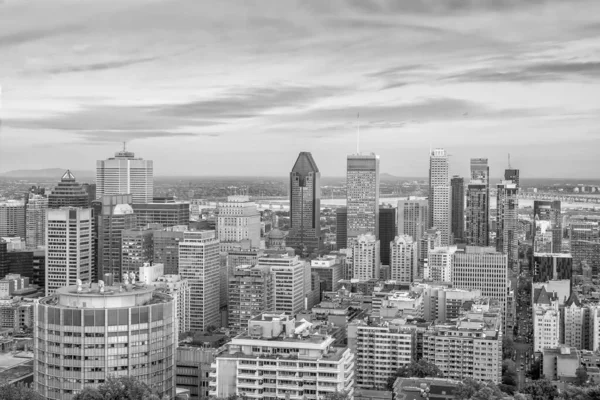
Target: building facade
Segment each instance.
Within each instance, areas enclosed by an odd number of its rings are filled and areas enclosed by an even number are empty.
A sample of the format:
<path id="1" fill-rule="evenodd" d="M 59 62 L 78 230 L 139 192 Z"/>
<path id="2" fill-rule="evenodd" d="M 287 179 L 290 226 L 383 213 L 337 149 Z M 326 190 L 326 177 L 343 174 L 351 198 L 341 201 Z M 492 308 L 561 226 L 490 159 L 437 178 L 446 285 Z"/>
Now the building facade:
<path id="1" fill-rule="evenodd" d="M 290 315 L 295 315 L 304 309 L 305 303 L 305 297 L 308 293 L 310 289 L 310 276 L 309 271 L 304 262 L 300 260 L 298 256 L 277 255 L 260 257 L 258 261 L 258 266 L 270 268 L 273 278 L 273 287 L 274 291 L 273 302 L 273 312 L 280 313 L 287 313 Z"/>
<path id="2" fill-rule="evenodd" d="M 390 270 L 391 280 L 403 282 L 412 282 L 418 278 L 418 253 L 417 242 L 410 236 L 405 235 L 401 236 L 397 236 L 390 244 L 390 251 L 391 255 L 390 260 Z"/>
<path id="3" fill-rule="evenodd" d="M 358 236 L 352 247 L 353 279 L 357 279 L 361 281 L 367 281 L 373 279 L 379 279 L 380 273 L 380 242 L 375 235 L 368 234 Z"/>
<path id="4" fill-rule="evenodd" d="M 360 236 L 366 234 L 379 235 L 379 196 L 380 180 L 379 173 L 380 161 L 379 156 L 372 154 L 368 155 L 355 154 L 347 156 L 347 178 L 346 182 L 347 190 L 347 242 L 348 246 Z"/>
<path id="5" fill-rule="evenodd" d="M 379 238 L 381 246 L 380 247 L 380 261 L 382 265 L 390 265 L 390 245 L 394 240 L 397 231 L 396 222 L 396 209 L 389 205 L 385 206 L 380 206 L 379 215 Z"/>
<path id="6" fill-rule="evenodd" d="M 341 207 L 336 209 L 336 246 L 338 250 L 347 248 L 347 207 Z"/>
<path id="7" fill-rule="evenodd" d="M 154 236 L 155 228 L 131 228 L 122 231 L 122 246 L 121 263 L 123 271 L 136 271 L 146 263 L 154 263 Z"/>
<path id="8" fill-rule="evenodd" d="M 48 207 L 48 198 L 41 195 L 30 194 L 26 206 L 26 245 L 28 249 L 36 249 L 45 246 L 45 236 L 46 214 Z"/>
<path id="9" fill-rule="evenodd" d="M 88 192 L 84 188 L 81 184 L 77 183 L 75 176 L 71 172 L 69 169 L 63 175 L 55 188 L 48 194 L 48 209 L 57 209 L 63 207 L 74 207 L 89 208 L 91 204 Z"/>
<path id="10" fill-rule="evenodd" d="M 158 202 L 156 198 L 147 203 L 135 203 L 131 205 L 137 217 L 138 223 L 137 227 L 143 227 L 152 224 L 161 224 L 164 228 L 182 225 L 188 225 L 190 221 L 190 203 L 183 201 L 174 201 L 170 200 Z"/>
<path id="11" fill-rule="evenodd" d="M 449 175 L 449 157 L 444 149 L 435 149 L 430 153 L 429 200 L 429 224 L 428 228 L 437 228 L 441 234 L 441 241 L 443 246 L 449 246 L 451 237 L 451 197 Z"/>
<path id="12" fill-rule="evenodd" d="M 497 219 L 496 242 L 496 250 L 507 255 L 509 265 L 513 270 L 518 271 L 518 264 L 519 260 L 518 247 L 519 241 L 518 232 L 519 228 L 518 217 L 519 204 L 518 199 L 519 192 L 518 187 L 513 181 L 504 181 L 497 185 Z"/>
<path id="13" fill-rule="evenodd" d="M 269 312 L 273 309 L 273 295 L 274 289 L 271 268 L 267 266 L 248 266 L 237 266 L 232 277 L 229 278 L 228 293 L 228 327 L 234 332 L 239 333 L 248 330 L 248 321 L 254 316 Z"/>
<path id="14" fill-rule="evenodd" d="M 228 196 L 227 202 L 219 203 L 217 207 L 218 212 L 217 217 L 217 236 L 220 242 L 221 251 L 227 251 L 241 248 L 240 242 L 245 240 L 250 242 L 252 248 L 260 248 L 261 226 L 260 214 L 255 203 L 251 201 L 248 196 Z"/>
<path id="15" fill-rule="evenodd" d="M 133 203 L 148 203 L 152 202 L 153 194 L 153 161 L 136 158 L 134 152 L 129 152 L 124 149 L 114 154 L 115 156 L 106 160 L 98 160 L 96 164 L 96 194 L 98 199 L 105 195 L 115 195 L 128 194 L 132 195 Z"/>
<path id="16" fill-rule="evenodd" d="M 549 201 L 535 200 L 533 208 L 534 209 L 533 220 L 534 225 L 532 233 L 533 239 L 533 251 L 541 253 L 560 253 L 562 249 L 562 226 L 561 201 Z"/>
<path id="17" fill-rule="evenodd" d="M 4 200 L 0 202 L 0 237 L 18 237 L 26 241 L 26 220 L 25 203 L 21 200 Z"/>
<path id="18" fill-rule="evenodd" d="M 165 274 L 179 274 L 179 244 L 184 240 L 184 232 L 188 230 L 186 225 L 179 225 L 155 231 L 153 235 L 154 253 L 153 260 L 157 263 L 162 263 L 164 266 Z"/>
<path id="19" fill-rule="evenodd" d="M 450 181 L 451 187 L 451 230 L 454 243 L 464 243 L 464 232 L 465 218 L 464 214 L 465 210 L 465 189 L 464 178 L 457 176 L 453 176 Z"/>

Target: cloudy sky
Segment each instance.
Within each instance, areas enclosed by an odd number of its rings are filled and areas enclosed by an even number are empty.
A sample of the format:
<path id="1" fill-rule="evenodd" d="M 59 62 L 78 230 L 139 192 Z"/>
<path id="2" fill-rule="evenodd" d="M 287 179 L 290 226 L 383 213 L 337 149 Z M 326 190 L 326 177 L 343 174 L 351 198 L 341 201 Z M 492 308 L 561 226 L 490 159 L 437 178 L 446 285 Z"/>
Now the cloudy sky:
<path id="1" fill-rule="evenodd" d="M 155 161 L 155 175 L 286 175 L 291 168 L 299 151 L 311 151 L 324 176 L 344 176 L 346 154 L 356 151 L 356 115 L 360 113 L 361 150 L 381 155 L 381 171 L 400 176 L 427 176 L 429 146 L 447 148 L 452 156 L 452 173 L 467 175 L 469 157 L 489 157 L 493 176 L 499 177 L 510 152 L 513 163 L 527 177 L 598 177 L 600 159 L 600 0 L 316 0 L 312 1 L 270 0 L 142 0 L 0 0 L 0 70 L 2 124 L 0 134 L 0 171 L 57 167 L 93 171 L 96 160 L 110 156 L 126 142 L 137 155 Z"/>

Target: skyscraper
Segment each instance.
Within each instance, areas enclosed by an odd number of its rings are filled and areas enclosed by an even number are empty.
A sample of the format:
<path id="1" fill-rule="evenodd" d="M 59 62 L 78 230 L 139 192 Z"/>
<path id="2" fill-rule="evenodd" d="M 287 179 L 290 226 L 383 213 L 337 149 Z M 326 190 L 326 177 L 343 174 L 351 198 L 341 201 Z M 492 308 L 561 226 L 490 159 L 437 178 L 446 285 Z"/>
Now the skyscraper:
<path id="1" fill-rule="evenodd" d="M 9 272 L 10 264 L 8 256 L 8 249 L 7 242 L 1 238 L 0 239 L 0 279 L 4 278 Z"/>
<path id="2" fill-rule="evenodd" d="M 105 195 L 131 194 L 133 198 L 133 203 L 148 203 L 152 202 L 153 194 L 153 162 L 150 160 L 144 160 L 140 158 L 135 158 L 135 153 L 124 150 L 115 153 L 115 157 L 104 160 L 97 160 L 96 179 L 96 189 L 97 197 L 100 198 Z"/>
<path id="3" fill-rule="evenodd" d="M 45 226 L 46 214 L 48 207 L 48 198 L 42 195 L 30 194 L 26 206 L 26 244 L 28 249 L 35 249 L 42 246 L 45 246 Z"/>
<path id="4" fill-rule="evenodd" d="M 397 235 L 401 236 L 406 235 L 411 236 L 413 240 L 418 241 L 428 229 L 429 221 L 429 209 L 428 200 L 421 200 L 408 197 L 408 199 L 398 201 L 397 222 Z"/>
<path id="5" fill-rule="evenodd" d="M 179 274 L 179 243 L 183 241 L 184 237 L 184 233 L 187 229 L 187 226 L 175 226 L 155 231 L 153 235 L 154 255 L 154 263 L 163 263 L 165 274 Z"/>
<path id="6" fill-rule="evenodd" d="M 533 208 L 533 253 L 560 253 L 562 248 L 562 226 L 561 201 L 549 201 L 535 200 Z"/>
<path id="7" fill-rule="evenodd" d="M 179 243 L 179 273 L 181 277 L 189 281 L 191 297 L 190 312 L 190 327 L 192 331 L 205 331 L 209 326 L 220 327 L 220 273 L 219 242 L 214 231 L 184 231 L 184 241 Z"/>
<path id="8" fill-rule="evenodd" d="M 393 242 L 397 232 L 396 225 L 396 209 L 389 206 L 380 206 L 379 217 L 379 237 L 381 245 L 380 248 L 380 260 L 382 265 L 390 265 L 390 243 Z"/>
<path id="9" fill-rule="evenodd" d="M 509 266 L 514 269 L 517 268 L 519 259 L 518 254 L 518 188 L 515 182 L 509 181 L 504 181 L 497 185 L 497 221 L 496 244 L 496 250 L 507 255 Z"/>
<path id="10" fill-rule="evenodd" d="M 504 176 L 504 180 L 509 181 L 511 181 L 516 184 L 517 188 L 520 188 L 520 173 L 519 169 L 513 169 L 509 167 L 509 169 L 506 169 L 505 172 Z"/>
<path id="11" fill-rule="evenodd" d="M 51 295 L 59 288 L 76 284 L 78 279 L 89 282 L 92 278 L 93 232 L 92 210 L 88 208 L 79 208 L 68 207 L 57 209 L 48 209 L 46 225 L 47 251 L 45 270 L 45 295 Z"/>
<path id="12" fill-rule="evenodd" d="M 123 271 L 136 271 L 146 263 L 152 263 L 154 260 L 154 244 L 153 235 L 156 229 L 150 228 L 134 228 L 123 230 L 121 235 L 122 237 L 122 259 L 121 263 Z"/>
<path id="13" fill-rule="evenodd" d="M 573 268 L 578 271 L 582 269 L 582 263 L 586 263 L 591 269 L 594 276 L 600 274 L 600 227 L 597 221 L 576 220 L 572 220 L 570 224 L 570 233 L 571 251 L 573 259 Z"/>
<path id="14" fill-rule="evenodd" d="M 338 250 L 342 249 L 347 248 L 347 207 L 341 207 L 336 209 L 336 246 Z"/>
<path id="15" fill-rule="evenodd" d="M 305 297 L 310 288 L 310 270 L 298 256 L 278 255 L 259 257 L 258 265 L 262 267 L 270 267 L 273 278 L 273 312 L 286 313 L 290 315 L 294 315 L 303 310 Z"/>
<path id="16" fill-rule="evenodd" d="M 397 236 L 390 244 L 391 251 L 390 262 L 390 271 L 391 279 L 402 282 L 413 282 L 415 278 L 418 278 L 418 255 L 417 242 L 410 236 L 405 235 L 403 236 Z"/>
<path id="17" fill-rule="evenodd" d="M 137 227 L 144 227 L 150 224 L 160 224 L 164 227 L 168 227 L 180 225 L 188 225 L 190 221 L 190 203 L 185 201 L 176 201 L 172 199 L 161 199 L 153 198 L 152 202 L 146 203 L 135 203 L 135 198 L 132 207 L 137 217 Z"/>
<path id="18" fill-rule="evenodd" d="M 348 246 L 351 246 L 351 242 L 356 240 L 358 236 L 370 233 L 376 237 L 379 235 L 379 197 L 380 181 L 379 172 L 380 160 L 378 155 L 372 154 L 367 155 L 355 154 L 347 156 L 347 236 Z"/>
<path id="19" fill-rule="evenodd" d="M 245 265 L 236 267 L 234 272 L 228 281 L 228 326 L 235 332 L 241 332 L 247 330 L 248 322 L 252 316 L 267 312 L 271 310 L 273 306 L 273 274 L 268 266 L 256 266 Z"/>
<path id="20" fill-rule="evenodd" d="M 48 196 L 48 209 L 57 209 L 63 207 L 81 207 L 86 208 L 90 207 L 90 201 L 88 193 L 76 180 L 75 176 L 71 172 L 69 169 L 62 176 L 60 181 L 54 189 L 50 193 Z"/>
<path id="21" fill-rule="evenodd" d="M 25 203 L 20 200 L 4 200 L 0 202 L 0 237 L 18 237 L 26 241 L 26 232 Z"/>
<path id="22" fill-rule="evenodd" d="M 451 236 L 451 199 L 449 175 L 449 162 L 448 155 L 444 149 L 434 149 L 430 155 L 430 161 L 429 204 L 429 228 L 435 227 L 441 232 L 441 241 L 443 246 L 449 245 Z"/>
<path id="23" fill-rule="evenodd" d="M 286 244 L 295 249 L 298 254 L 302 253 L 305 248 L 309 253 L 320 249 L 322 244 L 320 226 L 320 172 L 310 152 L 301 152 L 298 157 L 294 165 L 290 174 L 290 232 L 286 240 Z"/>
<path id="24" fill-rule="evenodd" d="M 260 247 L 261 222 L 260 218 L 260 214 L 256 205 L 248 196 L 228 196 L 227 202 L 219 203 L 217 206 L 218 211 L 216 229 L 221 251 L 226 251 L 241 248 L 241 242 L 245 240 L 249 241 L 252 248 L 256 248 Z"/>
<path id="25" fill-rule="evenodd" d="M 471 160 L 471 179 L 468 185 L 467 190 L 466 223 L 466 230 L 465 235 L 466 243 L 473 246 L 489 246 L 489 169 L 487 158 L 475 158 Z"/>
<path id="26" fill-rule="evenodd" d="M 451 198 L 452 202 L 451 211 L 451 229 L 454 243 L 463 243 L 464 237 L 464 219 L 465 203 L 464 182 L 464 178 L 457 176 L 453 176 L 451 180 Z"/>

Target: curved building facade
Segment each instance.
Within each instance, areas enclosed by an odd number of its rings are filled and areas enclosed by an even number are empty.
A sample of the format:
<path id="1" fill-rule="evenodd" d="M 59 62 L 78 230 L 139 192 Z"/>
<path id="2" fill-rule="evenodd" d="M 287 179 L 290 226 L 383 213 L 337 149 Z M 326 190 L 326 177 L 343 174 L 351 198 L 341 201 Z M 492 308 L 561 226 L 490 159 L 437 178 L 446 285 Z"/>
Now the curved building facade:
<path id="1" fill-rule="evenodd" d="M 167 395 L 173 399 L 175 392 L 175 356 L 178 332 L 175 303 L 172 297 L 138 284 L 100 288 L 97 284 L 63 287 L 53 295 L 39 300 L 35 307 L 36 328 L 34 332 L 34 384 L 37 391 L 45 398 L 67 400 L 87 386 L 96 386 L 102 383 L 110 376 L 130 376 L 148 385 L 162 396 Z"/>

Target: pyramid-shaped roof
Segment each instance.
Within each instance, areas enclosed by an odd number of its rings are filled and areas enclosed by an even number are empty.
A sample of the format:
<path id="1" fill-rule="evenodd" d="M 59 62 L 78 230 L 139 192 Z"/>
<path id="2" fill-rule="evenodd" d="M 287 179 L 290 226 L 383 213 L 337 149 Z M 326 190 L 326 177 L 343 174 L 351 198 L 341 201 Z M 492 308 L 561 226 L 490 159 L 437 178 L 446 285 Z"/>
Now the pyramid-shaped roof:
<path id="1" fill-rule="evenodd" d="M 578 307 L 581 307 L 581 303 L 578 298 L 576 294 L 576 293 L 572 292 L 565 304 L 566 307 L 569 307 L 574 304 Z"/>
<path id="2" fill-rule="evenodd" d="M 535 289 L 534 292 L 534 303 L 537 304 L 542 304 L 551 305 L 553 301 L 557 301 L 557 296 L 555 292 L 550 293 L 547 291 L 545 286 L 543 286 L 539 289 Z"/>
<path id="3" fill-rule="evenodd" d="M 311 172 L 317 173 L 319 170 L 310 152 L 301 152 L 298 157 L 291 172 L 299 173 L 305 175 Z"/>
<path id="4" fill-rule="evenodd" d="M 61 181 L 75 181 L 76 179 L 74 175 L 72 174 L 70 170 L 67 170 L 63 175 L 61 179 Z"/>

